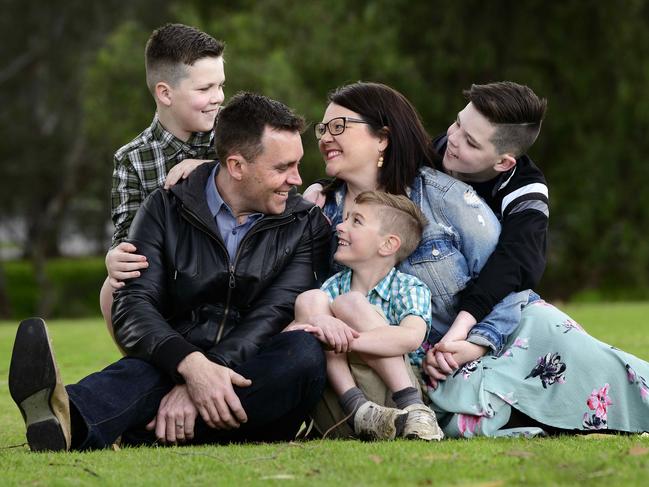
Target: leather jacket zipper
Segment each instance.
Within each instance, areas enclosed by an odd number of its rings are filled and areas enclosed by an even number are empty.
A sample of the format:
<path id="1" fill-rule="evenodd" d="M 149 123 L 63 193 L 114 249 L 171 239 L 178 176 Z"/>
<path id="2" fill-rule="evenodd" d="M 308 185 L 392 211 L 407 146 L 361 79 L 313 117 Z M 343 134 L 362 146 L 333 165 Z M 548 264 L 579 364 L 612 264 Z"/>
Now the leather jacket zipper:
<path id="1" fill-rule="evenodd" d="M 227 257 L 229 265 L 229 277 L 228 290 L 223 318 L 220 324 L 215 341 L 215 343 L 219 343 L 222 337 L 230 308 L 230 303 L 232 291 L 236 286 L 235 269 L 240 253 L 246 240 L 261 229 L 266 230 L 274 228 L 294 221 L 296 217 L 292 215 L 284 220 L 277 219 L 277 223 L 265 226 L 255 224 L 246 234 L 243 239 L 239 244 L 235 257 L 234 262 L 230 261 L 229 253 L 223 242 L 216 237 L 204 224 L 199 217 L 184 205 L 182 205 L 183 215 L 188 222 L 198 229 L 205 233 L 219 244 L 224 251 Z M 262 219 L 258 223 L 266 222 L 272 218 Z M 184 214 L 191 215 L 191 219 Z"/>

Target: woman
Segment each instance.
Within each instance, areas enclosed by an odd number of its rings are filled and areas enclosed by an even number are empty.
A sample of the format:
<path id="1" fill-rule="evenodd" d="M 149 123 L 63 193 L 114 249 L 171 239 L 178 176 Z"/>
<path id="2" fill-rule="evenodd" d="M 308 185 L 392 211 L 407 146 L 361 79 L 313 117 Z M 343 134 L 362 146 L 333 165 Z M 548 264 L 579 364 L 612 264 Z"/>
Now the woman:
<path id="1" fill-rule="evenodd" d="M 649 388 L 644 380 L 649 377 L 649 364 L 592 338 L 568 317 L 533 294 L 525 293 L 494 308 L 495 320 L 505 329 L 512 329 L 508 320 L 522 323 L 509 338 L 503 354 L 482 356 L 485 349 L 477 346 L 465 357 L 467 363 L 435 388 L 427 384 L 425 388 L 447 436 L 533 434 L 551 430 L 587 430 L 608 428 L 621 431 L 649 431 Z M 361 191 L 378 189 L 397 194 L 405 194 L 422 209 L 429 221 L 420 246 L 399 268 L 420 278 L 431 288 L 433 327 L 428 343 L 435 344 L 444 334 L 455 317 L 458 294 L 480 270 L 497 242 L 499 226 L 495 216 L 468 186 L 432 168 L 435 155 L 428 136 L 415 110 L 405 97 L 387 86 L 373 83 L 354 83 L 331 93 L 322 123 L 315 125 L 315 131 L 326 166 L 327 175 L 336 179 L 323 190 L 325 197 L 323 211 L 335 227 L 342 220 L 346 208 Z M 419 375 L 424 378 L 421 361 L 415 361 Z M 593 371 L 596 361 L 606 365 Z M 323 412 L 321 407 L 316 415 L 316 425 Z"/>

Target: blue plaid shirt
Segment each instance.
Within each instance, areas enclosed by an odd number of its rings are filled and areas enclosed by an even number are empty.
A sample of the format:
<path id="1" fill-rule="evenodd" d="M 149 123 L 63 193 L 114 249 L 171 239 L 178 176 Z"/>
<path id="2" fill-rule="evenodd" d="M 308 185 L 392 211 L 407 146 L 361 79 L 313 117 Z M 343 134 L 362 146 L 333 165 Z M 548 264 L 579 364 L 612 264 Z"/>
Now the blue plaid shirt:
<path id="1" fill-rule="evenodd" d="M 409 315 L 419 316 L 425 321 L 427 329 L 426 337 L 431 325 L 431 294 L 429 289 L 421 280 L 411 275 L 400 272 L 395 267 L 368 293 L 367 298 L 370 304 L 380 307 L 390 325 L 399 325 L 404 318 Z M 338 296 L 351 291 L 352 269 L 346 269 L 330 277 L 321 288 L 329 297 L 332 301 Z"/>

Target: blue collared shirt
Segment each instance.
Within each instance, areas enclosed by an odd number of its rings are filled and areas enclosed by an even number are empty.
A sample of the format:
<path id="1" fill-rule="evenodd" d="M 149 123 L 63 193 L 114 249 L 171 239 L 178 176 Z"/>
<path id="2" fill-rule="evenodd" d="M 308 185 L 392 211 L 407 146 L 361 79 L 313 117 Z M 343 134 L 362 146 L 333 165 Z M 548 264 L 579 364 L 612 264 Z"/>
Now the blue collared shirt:
<path id="1" fill-rule="evenodd" d="M 234 261 L 238 247 L 243 238 L 253 225 L 257 221 L 264 216 L 262 213 L 255 213 L 249 215 L 244 223 L 238 225 L 236 218 L 230 208 L 223 200 L 218 191 L 215 180 L 217 174 L 220 167 L 218 163 L 214 168 L 211 175 L 208 179 L 205 189 L 205 194 L 208 206 L 219 230 L 226 247 L 231 260 Z"/>

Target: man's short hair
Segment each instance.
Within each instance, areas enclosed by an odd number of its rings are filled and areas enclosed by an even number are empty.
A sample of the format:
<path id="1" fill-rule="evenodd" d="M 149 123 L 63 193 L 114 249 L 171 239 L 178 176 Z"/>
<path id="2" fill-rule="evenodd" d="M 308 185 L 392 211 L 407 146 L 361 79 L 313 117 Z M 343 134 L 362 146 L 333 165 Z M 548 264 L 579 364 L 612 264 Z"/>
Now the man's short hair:
<path id="1" fill-rule="evenodd" d="M 248 162 L 253 162 L 263 149 L 262 138 L 264 131 L 267 126 L 273 129 L 301 133 L 304 129 L 305 123 L 303 118 L 297 115 L 288 107 L 280 102 L 258 94 L 246 92 L 241 92 L 234 95 L 218 115 L 215 127 L 215 143 L 219 159 L 224 163 L 229 156 L 237 153 L 241 154 Z"/>
<path id="2" fill-rule="evenodd" d="M 380 191 L 367 191 L 359 194 L 354 201 L 358 204 L 381 206 L 381 230 L 386 234 L 395 234 L 401 238 L 401 246 L 395 255 L 398 263 L 408 257 L 417 247 L 421 240 L 424 229 L 428 222 L 420 209 L 409 199 L 405 196 L 392 194 Z"/>
<path id="3" fill-rule="evenodd" d="M 153 31 L 147 42 L 145 50 L 146 81 L 150 91 L 154 93 L 156 84 L 162 81 L 166 82 L 175 87 L 187 74 L 186 66 L 192 66 L 196 61 L 208 57 L 213 57 L 217 58 L 223 55 L 224 43 L 193 27 L 181 24 L 167 24 Z"/>
<path id="4" fill-rule="evenodd" d="M 496 130 L 491 140 L 499 154 L 510 153 L 517 157 L 525 153 L 532 145 L 538 136 L 547 106 L 547 100 L 539 97 L 527 86 L 508 81 L 504 81 L 481 85 L 473 84 L 470 89 L 463 91 L 465 96 L 483 116 L 496 126 Z"/>

